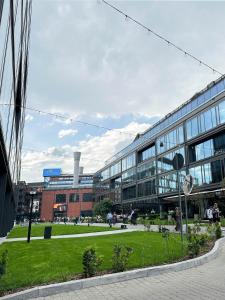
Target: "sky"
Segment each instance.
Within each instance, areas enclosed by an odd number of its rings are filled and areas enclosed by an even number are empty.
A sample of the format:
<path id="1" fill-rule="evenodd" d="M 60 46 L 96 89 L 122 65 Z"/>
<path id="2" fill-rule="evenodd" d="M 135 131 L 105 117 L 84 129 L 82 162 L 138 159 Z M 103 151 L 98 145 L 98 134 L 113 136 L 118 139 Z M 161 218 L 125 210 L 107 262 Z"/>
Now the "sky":
<path id="1" fill-rule="evenodd" d="M 64 119 L 27 110 L 22 157 L 22 168 L 21 179 L 30 182 L 42 180 L 42 168 L 62 168 L 65 173 L 73 173 L 73 151 L 82 151 L 81 164 L 86 172 L 95 172 L 104 166 L 106 160 L 133 141 L 137 133 L 143 132 L 165 115 L 186 101 L 212 81 L 218 78 L 218 74 L 214 73 L 163 42 L 114 11 L 99 0 L 85 1 L 33 0 L 32 26 L 29 65 L 29 77 L 27 95 L 27 107 L 64 116 Z M 108 1 L 123 11 L 223 73 L 225 68 L 225 40 L 224 36 L 225 20 L 224 16 L 225 2 L 201 2 L 121 1 Z M 99 127 L 82 124 L 78 121 L 95 124 Z"/>

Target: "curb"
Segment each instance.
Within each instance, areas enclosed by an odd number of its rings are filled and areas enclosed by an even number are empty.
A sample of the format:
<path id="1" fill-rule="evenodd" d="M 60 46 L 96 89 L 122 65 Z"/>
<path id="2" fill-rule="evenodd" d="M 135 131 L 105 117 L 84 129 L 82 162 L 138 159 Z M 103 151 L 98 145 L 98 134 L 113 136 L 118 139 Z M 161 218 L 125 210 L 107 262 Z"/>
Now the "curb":
<path id="1" fill-rule="evenodd" d="M 218 256 L 225 241 L 225 237 L 216 241 L 213 249 L 209 252 L 199 257 L 176 263 L 165 265 L 150 267 L 117 273 L 116 273 L 85 279 L 68 281 L 68 282 L 59 283 L 42 286 L 37 287 L 2 297 L 1 299 L 25 300 L 32 299 L 40 297 L 44 297 L 66 292 L 70 292 L 76 290 L 78 290 L 95 286 L 102 285 L 110 284 L 144 277 L 148 277 L 158 275 L 164 273 L 171 272 L 171 271 L 175 272 L 199 266 L 210 261 Z"/>

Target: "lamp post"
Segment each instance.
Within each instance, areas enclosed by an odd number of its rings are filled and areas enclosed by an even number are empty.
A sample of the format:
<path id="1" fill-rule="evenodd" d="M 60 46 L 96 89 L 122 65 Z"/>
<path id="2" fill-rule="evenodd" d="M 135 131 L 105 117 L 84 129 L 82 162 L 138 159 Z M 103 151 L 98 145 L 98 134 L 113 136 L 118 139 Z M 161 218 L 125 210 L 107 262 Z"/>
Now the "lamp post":
<path id="1" fill-rule="evenodd" d="M 29 222 L 28 231 L 27 240 L 28 244 L 30 242 L 31 232 L 32 217 L 33 205 L 34 195 L 36 195 L 36 191 L 30 191 L 30 193 L 29 193 L 31 197 L 30 209 L 29 216 Z"/>

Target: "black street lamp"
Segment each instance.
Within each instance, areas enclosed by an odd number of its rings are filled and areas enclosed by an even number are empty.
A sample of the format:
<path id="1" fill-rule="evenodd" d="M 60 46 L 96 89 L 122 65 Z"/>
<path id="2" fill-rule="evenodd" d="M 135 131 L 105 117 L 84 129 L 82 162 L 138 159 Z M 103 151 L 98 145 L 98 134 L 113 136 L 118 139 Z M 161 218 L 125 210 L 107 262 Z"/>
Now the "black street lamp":
<path id="1" fill-rule="evenodd" d="M 36 195 L 36 191 L 30 191 L 31 199 L 30 207 L 29 218 L 29 222 L 28 231 L 27 240 L 28 244 L 30 242 L 31 232 L 32 216 L 33 209 L 33 205 L 34 195 Z"/>

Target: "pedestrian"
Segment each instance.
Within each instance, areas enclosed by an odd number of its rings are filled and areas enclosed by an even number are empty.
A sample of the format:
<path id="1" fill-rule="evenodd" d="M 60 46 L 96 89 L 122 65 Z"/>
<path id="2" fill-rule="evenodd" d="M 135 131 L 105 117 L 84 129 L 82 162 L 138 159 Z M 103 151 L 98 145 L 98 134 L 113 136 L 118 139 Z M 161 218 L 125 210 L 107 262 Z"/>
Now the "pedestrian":
<path id="1" fill-rule="evenodd" d="M 180 231 L 181 229 L 181 212 L 179 207 L 176 207 L 175 210 L 174 217 L 176 224 L 175 229 L 176 231 Z"/>
<path id="2" fill-rule="evenodd" d="M 212 209 L 213 219 L 213 223 L 215 223 L 220 222 L 220 212 L 218 206 L 218 204 L 216 203 L 214 203 L 213 210 Z"/>
<path id="3" fill-rule="evenodd" d="M 111 228 L 112 226 L 112 218 L 113 216 L 111 212 L 109 212 L 106 217 L 107 223 L 108 223 Z"/>
<path id="4" fill-rule="evenodd" d="M 137 225 L 137 220 L 138 214 L 136 209 L 134 210 L 132 210 L 131 215 L 131 224 L 136 225 Z"/>
<path id="5" fill-rule="evenodd" d="M 112 217 L 112 223 L 115 227 L 115 225 L 117 221 L 117 216 L 115 212 Z"/>
<path id="6" fill-rule="evenodd" d="M 209 224 L 211 225 L 213 221 L 213 208 L 211 205 L 207 210 L 206 215 L 207 213 L 207 219 L 209 220 Z"/>

